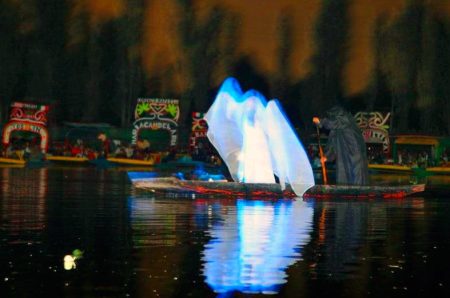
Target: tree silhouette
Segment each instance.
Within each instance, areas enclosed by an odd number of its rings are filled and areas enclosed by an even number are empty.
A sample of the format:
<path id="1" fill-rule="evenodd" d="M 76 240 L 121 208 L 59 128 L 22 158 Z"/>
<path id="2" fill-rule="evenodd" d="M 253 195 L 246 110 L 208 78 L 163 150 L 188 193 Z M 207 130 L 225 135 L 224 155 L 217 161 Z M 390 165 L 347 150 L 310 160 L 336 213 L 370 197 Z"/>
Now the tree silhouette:
<path id="1" fill-rule="evenodd" d="M 450 22 L 444 19 L 438 21 L 437 30 L 437 34 L 439 37 L 436 42 L 436 56 L 439 57 L 436 67 L 436 79 L 435 84 L 437 101 L 435 105 L 437 110 L 433 118 L 437 121 L 437 125 L 441 130 L 441 134 L 450 135 L 450 54 Z"/>
<path id="2" fill-rule="evenodd" d="M 220 58 L 221 51 L 219 46 L 220 42 L 221 31 L 222 31 L 226 13 L 222 7 L 214 6 L 204 20 L 199 20 L 196 13 L 192 0 L 176 0 L 181 12 L 178 27 L 180 44 L 183 49 L 182 63 L 185 67 L 187 84 L 187 89 L 181 101 L 181 108 L 185 115 L 190 115 L 190 111 L 197 111 L 204 112 L 208 109 L 211 99 L 210 89 L 213 84 L 213 77 Z M 182 120 L 182 123 L 186 122 Z"/>
<path id="3" fill-rule="evenodd" d="M 268 82 L 264 76 L 258 72 L 251 60 L 250 56 L 242 56 L 237 60 L 233 71 L 233 75 L 239 82 L 244 92 L 249 89 L 256 89 L 267 97 L 270 92 L 270 87 Z"/>
<path id="4" fill-rule="evenodd" d="M 343 68 L 347 60 L 348 52 L 347 48 L 348 40 L 348 28 L 349 24 L 348 17 L 348 0 L 322 0 L 322 9 L 317 21 L 315 33 L 315 39 L 316 51 L 312 58 L 313 72 L 308 83 L 310 91 L 307 97 L 311 102 L 312 109 L 316 111 L 320 111 L 328 108 L 334 104 L 341 102 L 343 97 L 342 78 Z"/>
<path id="5" fill-rule="evenodd" d="M 19 46 L 24 35 L 20 32 L 19 11 L 15 9 L 6 1 L 0 1 L 0 33 L 2 37 L 2 41 L 0 44 L 0 106 L 0 123 L 3 123 L 6 119 L 9 105 L 12 99 L 16 96 L 18 89 L 17 87 L 21 70 L 21 57 L 22 47 Z"/>
<path id="6" fill-rule="evenodd" d="M 289 89 L 291 84 L 292 63 L 291 63 L 293 43 L 293 30 L 292 17 L 288 11 L 284 11 L 279 18 L 278 25 L 278 40 L 277 63 L 277 69 L 271 84 L 272 96 L 277 98 L 285 105 L 289 105 L 290 103 Z"/>
<path id="7" fill-rule="evenodd" d="M 448 117 L 444 116 L 450 91 L 447 86 L 449 73 L 448 68 L 448 40 L 449 28 L 430 4 L 421 0 L 410 1 L 406 9 L 391 25 L 383 27 L 379 36 L 380 52 L 379 66 L 392 95 L 393 131 L 399 133 L 404 133 L 410 131 L 428 133 L 426 134 L 444 132 L 448 126 Z"/>
<path id="8" fill-rule="evenodd" d="M 113 96 L 116 112 L 119 112 L 121 126 L 125 127 L 131 123 L 132 119 L 134 105 L 138 97 L 143 95 L 144 73 L 142 66 L 141 45 L 143 32 L 142 23 L 144 18 L 145 4 L 145 0 L 128 0 L 124 15 L 115 22 L 117 35 L 116 54 L 116 72 L 114 78 L 114 83 L 118 85 Z"/>
<path id="9" fill-rule="evenodd" d="M 374 65 L 372 77 L 368 86 L 367 94 L 365 98 L 365 103 L 366 107 L 365 110 L 370 111 L 391 111 L 391 104 L 392 100 L 387 83 L 386 78 L 381 66 L 381 62 L 383 58 L 383 48 L 384 44 L 383 35 L 383 31 L 386 30 L 387 19 L 385 15 L 381 15 L 375 22 L 374 35 L 372 40 L 374 56 Z"/>
<path id="10" fill-rule="evenodd" d="M 437 127 L 435 121 L 433 119 L 438 109 L 437 105 L 436 86 L 436 71 L 438 63 L 437 48 L 437 42 L 438 38 L 437 33 L 437 21 L 429 7 L 421 5 L 422 9 L 420 24 L 420 35 L 421 41 L 419 46 L 421 51 L 418 68 L 417 81 L 417 99 L 415 107 L 419 114 L 419 128 L 429 133 L 437 132 Z"/>
<path id="11" fill-rule="evenodd" d="M 419 45 L 421 41 L 420 36 L 420 26 L 421 10 L 419 6 L 410 4 L 404 12 L 383 34 L 383 58 L 381 62 L 381 68 L 387 80 L 392 96 L 393 127 L 390 128 L 396 132 L 404 132 L 408 131 L 409 123 L 409 114 L 414 101 L 416 97 L 416 81 L 418 70 L 418 64 L 417 62 L 420 57 Z"/>

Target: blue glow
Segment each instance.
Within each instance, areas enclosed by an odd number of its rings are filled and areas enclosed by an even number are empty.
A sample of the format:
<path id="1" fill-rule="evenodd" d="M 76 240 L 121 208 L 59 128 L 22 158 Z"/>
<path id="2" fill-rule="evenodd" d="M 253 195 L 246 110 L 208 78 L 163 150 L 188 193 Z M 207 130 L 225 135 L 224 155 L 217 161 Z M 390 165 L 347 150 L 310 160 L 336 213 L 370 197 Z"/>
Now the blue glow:
<path id="1" fill-rule="evenodd" d="M 254 293 L 275 294 L 286 281 L 287 277 L 285 270 L 300 259 L 302 247 L 309 241 L 312 229 L 313 209 L 311 204 L 301 201 L 282 200 L 275 203 L 266 201 L 237 200 L 237 213 L 229 213 L 223 214 L 223 221 L 212 226 L 209 233 L 212 238 L 205 248 L 202 259 L 204 263 L 203 272 L 207 284 L 217 293 L 226 293 L 234 291 L 239 291 L 245 293 Z"/>
<path id="2" fill-rule="evenodd" d="M 176 174 L 175 172 L 175 177 L 176 177 L 181 180 L 185 180 L 184 174 L 181 172 L 177 172 Z"/>
<path id="3" fill-rule="evenodd" d="M 226 164 L 234 181 L 250 183 L 275 183 L 274 175 L 278 176 L 282 189 L 288 183 L 298 196 L 302 196 L 304 192 L 315 184 L 312 168 L 307 155 L 290 122 L 283 111 L 280 104 L 277 100 L 267 101 L 263 95 L 255 90 L 249 90 L 243 94 L 238 81 L 233 78 L 228 78 L 222 85 L 213 104 L 205 115 L 205 119 L 208 124 L 208 137 L 219 153 Z"/>
<path id="4" fill-rule="evenodd" d="M 153 178 L 157 177 L 157 173 L 153 172 L 134 172 L 130 171 L 126 173 L 128 174 L 128 176 L 131 181 L 134 181 L 149 178 Z"/>

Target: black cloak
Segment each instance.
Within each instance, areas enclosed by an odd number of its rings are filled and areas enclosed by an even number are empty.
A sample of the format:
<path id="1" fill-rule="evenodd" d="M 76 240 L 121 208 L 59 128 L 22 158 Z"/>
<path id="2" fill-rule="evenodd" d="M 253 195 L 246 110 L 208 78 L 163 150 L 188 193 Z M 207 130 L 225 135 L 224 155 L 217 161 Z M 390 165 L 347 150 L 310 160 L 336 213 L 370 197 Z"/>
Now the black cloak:
<path id="1" fill-rule="evenodd" d="M 366 185 L 369 183 L 367 155 L 366 150 L 366 145 L 361 131 L 352 115 L 339 106 L 335 106 L 327 112 L 327 117 L 320 120 L 320 125 L 326 129 L 330 130 L 325 155 L 329 161 L 335 160 L 336 164 L 336 183 L 346 185 Z"/>

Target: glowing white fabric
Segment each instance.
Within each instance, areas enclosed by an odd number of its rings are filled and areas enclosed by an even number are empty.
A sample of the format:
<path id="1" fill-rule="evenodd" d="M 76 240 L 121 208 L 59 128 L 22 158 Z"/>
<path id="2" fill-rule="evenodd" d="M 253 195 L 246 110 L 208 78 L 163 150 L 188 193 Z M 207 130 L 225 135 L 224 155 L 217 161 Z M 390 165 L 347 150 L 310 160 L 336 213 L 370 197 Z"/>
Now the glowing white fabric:
<path id="1" fill-rule="evenodd" d="M 309 188 L 315 185 L 313 170 L 307 155 L 299 139 L 282 110 L 280 103 L 276 100 L 271 100 L 266 107 L 265 120 L 264 122 L 266 126 L 265 130 L 269 137 L 273 168 L 273 171 L 278 178 L 282 187 L 289 183 L 295 193 L 300 196 L 304 194 Z"/>
<path id="2" fill-rule="evenodd" d="M 275 183 L 274 173 L 279 179 L 283 189 L 286 184 L 290 184 L 296 194 L 301 197 L 305 191 L 314 185 L 314 179 L 311 165 L 303 148 L 288 120 L 282 111 L 280 104 L 275 100 L 267 102 L 264 96 L 255 90 L 250 90 L 243 94 L 238 82 L 233 78 L 228 78 L 222 85 L 213 104 L 205 116 L 208 126 L 207 136 L 225 162 L 234 181 L 249 183 Z"/>
<path id="3" fill-rule="evenodd" d="M 276 183 L 272 166 L 268 138 L 265 133 L 265 126 L 264 122 L 266 101 L 262 95 L 254 90 L 250 90 L 242 96 L 243 99 L 241 103 L 243 111 L 240 125 L 242 125 L 243 139 L 241 153 L 239 161 L 239 168 L 238 175 L 239 181 L 249 183 Z"/>

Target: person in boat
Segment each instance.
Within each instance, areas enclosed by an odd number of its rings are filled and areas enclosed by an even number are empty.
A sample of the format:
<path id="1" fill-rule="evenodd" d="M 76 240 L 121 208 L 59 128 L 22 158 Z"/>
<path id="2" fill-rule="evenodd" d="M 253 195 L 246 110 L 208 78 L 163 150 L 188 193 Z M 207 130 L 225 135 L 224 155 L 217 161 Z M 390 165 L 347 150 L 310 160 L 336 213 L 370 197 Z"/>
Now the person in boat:
<path id="1" fill-rule="evenodd" d="M 175 161 L 176 159 L 177 152 L 177 148 L 175 146 L 171 146 L 168 153 L 162 160 L 163 164 L 164 163 L 171 161 Z"/>
<path id="2" fill-rule="evenodd" d="M 326 117 L 320 119 L 314 116 L 313 122 L 320 127 L 329 130 L 328 142 L 326 148 L 324 156 L 322 158 L 323 161 L 336 161 L 336 183 L 343 185 L 366 185 L 369 183 L 368 172 L 368 165 L 366 149 L 366 145 L 361 131 L 352 115 L 340 106 L 335 106 L 327 112 Z"/>
<path id="3" fill-rule="evenodd" d="M 100 133 L 97 138 L 101 141 L 101 152 L 100 157 L 107 159 L 111 151 L 111 142 L 110 140 L 105 133 Z"/>

